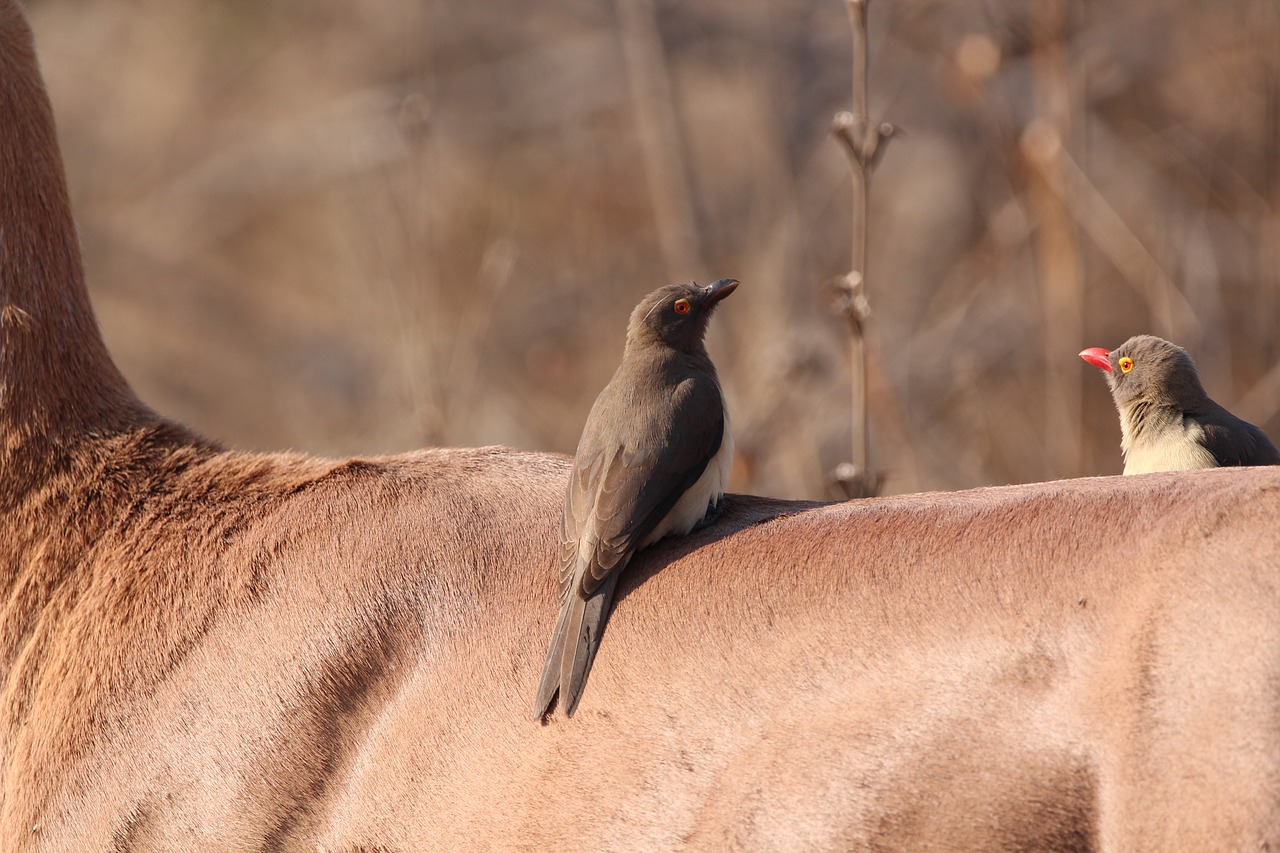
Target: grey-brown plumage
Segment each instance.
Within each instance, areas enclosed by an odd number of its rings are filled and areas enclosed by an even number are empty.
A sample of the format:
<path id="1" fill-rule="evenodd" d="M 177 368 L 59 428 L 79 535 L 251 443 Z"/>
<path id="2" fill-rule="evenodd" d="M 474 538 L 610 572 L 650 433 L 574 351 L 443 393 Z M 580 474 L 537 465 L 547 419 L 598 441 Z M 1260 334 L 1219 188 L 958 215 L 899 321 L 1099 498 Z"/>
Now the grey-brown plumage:
<path id="1" fill-rule="evenodd" d="M 1135 336 L 1110 353 L 1098 347 L 1083 350 L 1079 356 L 1103 370 L 1120 416 L 1125 474 L 1230 466 L 1280 464 L 1280 452 L 1259 428 L 1235 416 L 1206 395 L 1193 362 L 1185 350 L 1156 336 Z"/>
<path id="2" fill-rule="evenodd" d="M 717 506 L 725 488 L 732 456 L 732 436 L 719 382 L 703 341 L 709 319 L 718 303 L 738 286 L 734 279 L 721 279 L 704 288 L 691 283 L 665 286 L 648 295 L 631 314 L 623 361 L 592 407 L 579 442 L 563 509 L 560 563 L 561 610 L 547 656 L 534 707 L 535 719 L 548 714 L 557 695 L 568 716 L 576 710 L 605 625 L 618 577 L 636 551 L 668 535 L 685 535 Z"/>

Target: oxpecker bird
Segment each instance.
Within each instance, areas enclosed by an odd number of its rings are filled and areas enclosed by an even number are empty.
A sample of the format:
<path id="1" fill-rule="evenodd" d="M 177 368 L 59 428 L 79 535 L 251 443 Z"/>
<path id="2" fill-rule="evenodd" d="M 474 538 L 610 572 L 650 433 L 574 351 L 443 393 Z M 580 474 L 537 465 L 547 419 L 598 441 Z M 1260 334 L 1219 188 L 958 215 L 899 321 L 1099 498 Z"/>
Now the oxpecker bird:
<path id="1" fill-rule="evenodd" d="M 562 514 L 562 544 L 559 561 L 561 609 L 544 667 L 534 707 L 535 720 L 548 714 L 557 695 L 567 716 L 576 709 L 604 629 L 618 577 L 635 552 L 667 536 L 684 535 L 715 514 L 729 476 L 733 446 L 728 415 L 715 369 L 703 344 L 708 322 L 717 305 L 739 285 L 734 279 L 721 279 L 705 287 L 684 283 L 665 286 L 646 296 L 631 314 L 622 362 L 590 410 L 575 456 Z"/>
<path id="2" fill-rule="evenodd" d="M 1133 337 L 1112 352 L 1096 347 L 1083 350 L 1079 357 L 1103 370 L 1120 416 L 1125 474 L 1230 466 L 1280 464 L 1280 452 L 1259 428 L 1234 416 L 1206 395 L 1193 362 L 1184 349 L 1155 336 L 1142 335 Z"/>

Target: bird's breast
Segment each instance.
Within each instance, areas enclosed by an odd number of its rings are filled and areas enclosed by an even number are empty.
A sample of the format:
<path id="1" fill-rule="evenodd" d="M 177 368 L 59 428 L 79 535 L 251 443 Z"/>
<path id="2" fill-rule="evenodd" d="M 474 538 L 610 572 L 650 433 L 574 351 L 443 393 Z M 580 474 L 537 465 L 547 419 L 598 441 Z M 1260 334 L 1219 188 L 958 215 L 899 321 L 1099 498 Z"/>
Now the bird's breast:
<path id="1" fill-rule="evenodd" d="M 1193 421 L 1187 420 L 1183 425 L 1172 425 L 1152 436 L 1131 441 L 1124 449 L 1125 457 L 1124 475 L 1209 468 L 1217 467 L 1217 462 L 1212 453 L 1202 444 L 1203 430 Z"/>

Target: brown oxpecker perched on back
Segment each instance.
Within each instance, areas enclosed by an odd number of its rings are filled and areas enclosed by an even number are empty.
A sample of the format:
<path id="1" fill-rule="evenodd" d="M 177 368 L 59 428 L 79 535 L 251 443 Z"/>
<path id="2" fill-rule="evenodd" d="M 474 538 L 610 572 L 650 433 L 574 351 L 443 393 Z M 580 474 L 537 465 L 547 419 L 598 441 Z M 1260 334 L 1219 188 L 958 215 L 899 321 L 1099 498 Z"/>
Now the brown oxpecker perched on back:
<path id="1" fill-rule="evenodd" d="M 703 343 L 708 321 L 718 303 L 739 285 L 734 279 L 721 279 L 704 288 L 692 283 L 667 285 L 648 295 L 631 314 L 622 362 L 590 410 L 575 456 L 563 510 L 560 567 L 561 610 L 544 667 L 534 707 L 535 719 L 547 715 L 558 693 L 563 711 L 572 716 L 581 696 L 608 615 L 617 579 L 635 552 L 669 535 L 686 535 L 718 505 L 728 479 L 733 449 L 729 420 L 716 372 Z"/>
<path id="2" fill-rule="evenodd" d="M 1095 347 L 1081 351 L 1080 357 L 1103 370 L 1120 416 L 1125 474 L 1132 474 L 1215 467 L 1280 464 L 1280 452 L 1259 428 L 1238 418 L 1209 398 L 1202 386 L 1193 361 L 1184 349 L 1155 336 L 1142 335 L 1133 337 L 1111 352 Z"/>

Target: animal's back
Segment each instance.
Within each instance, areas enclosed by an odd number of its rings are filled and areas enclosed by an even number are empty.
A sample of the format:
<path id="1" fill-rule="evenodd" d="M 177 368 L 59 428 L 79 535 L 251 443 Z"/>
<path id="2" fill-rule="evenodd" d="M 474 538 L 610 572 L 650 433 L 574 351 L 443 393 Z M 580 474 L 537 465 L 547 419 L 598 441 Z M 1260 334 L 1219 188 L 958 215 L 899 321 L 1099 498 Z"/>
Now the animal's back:
<path id="1" fill-rule="evenodd" d="M 34 745 L 7 777 L 10 793 L 43 778 L 47 797 L 9 796 L 4 836 L 48 849 L 148 848 L 384 850 L 455 849 L 1205 849 L 1196 840 L 1278 841 L 1272 779 L 1280 761 L 1274 714 L 1280 645 L 1274 572 L 1280 476 L 1268 469 L 1090 480 L 814 507 L 730 496 L 728 515 L 710 529 L 644 552 L 629 570 L 589 692 L 572 721 L 528 722 L 525 706 L 556 606 L 555 529 L 567 462 L 492 450 L 444 452 L 316 470 L 286 499 L 198 544 L 213 566 L 197 578 L 152 557 L 192 547 L 153 530 L 148 550 L 95 575 L 135 574 L 134 602 L 169 609 L 124 617 L 125 599 L 103 599 L 114 614 L 90 633 L 64 630 L 57 650 L 74 678 L 108 691 L 97 707 L 68 694 L 58 717 L 33 717 L 19 738 L 32 745 L 83 744 L 55 777 Z M 184 641 L 158 655 L 157 638 L 188 616 Z"/>

